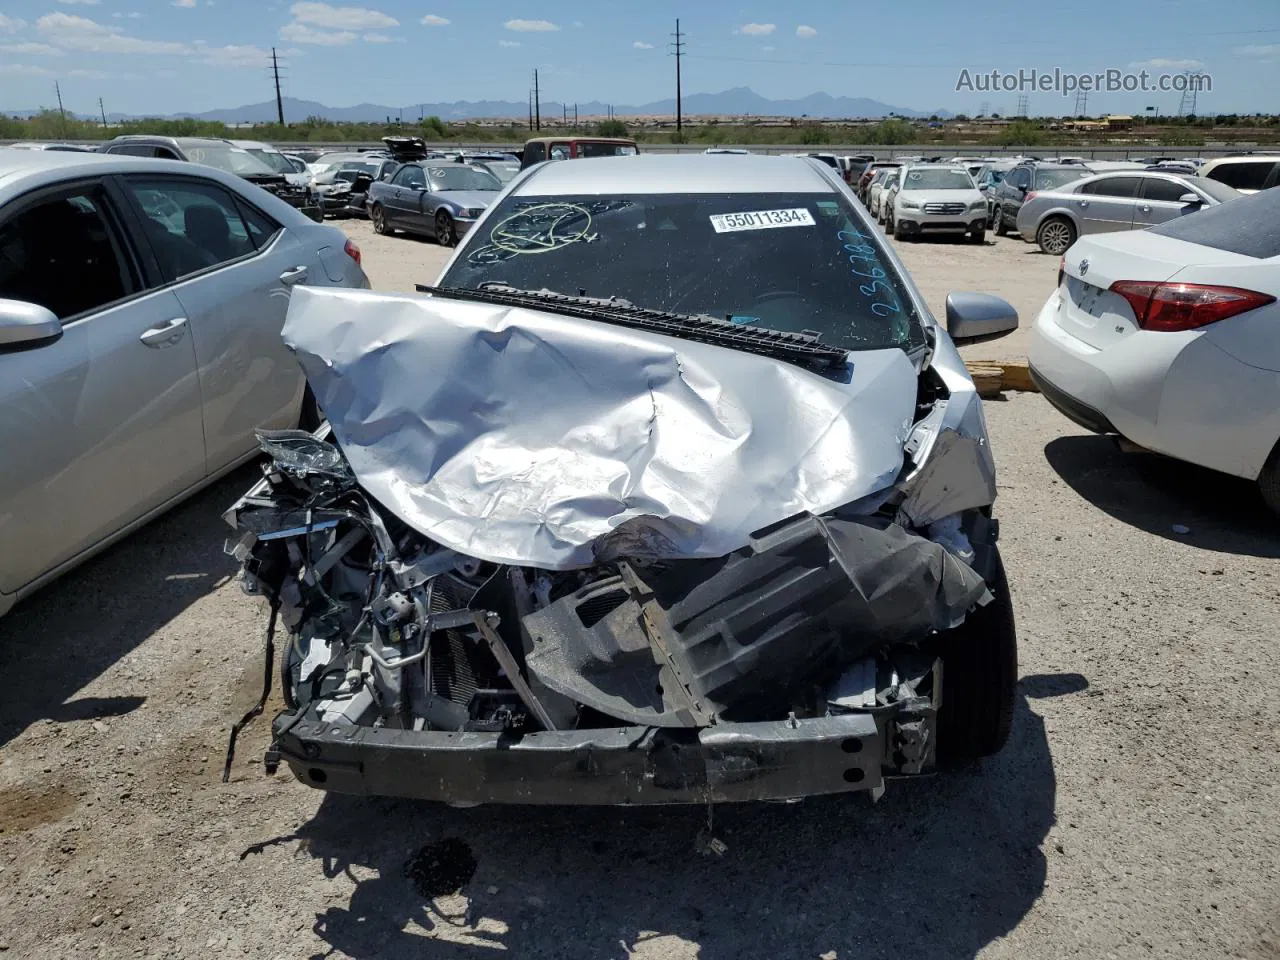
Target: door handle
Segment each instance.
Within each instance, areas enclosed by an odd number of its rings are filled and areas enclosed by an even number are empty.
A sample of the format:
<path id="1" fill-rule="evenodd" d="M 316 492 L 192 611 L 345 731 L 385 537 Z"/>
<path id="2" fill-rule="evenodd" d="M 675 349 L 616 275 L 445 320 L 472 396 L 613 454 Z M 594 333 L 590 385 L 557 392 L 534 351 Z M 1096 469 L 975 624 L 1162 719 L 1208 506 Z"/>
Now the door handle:
<path id="1" fill-rule="evenodd" d="M 304 265 L 300 265 L 287 270 L 280 275 L 279 280 L 287 286 L 295 285 L 306 280 L 308 275 L 308 267 Z"/>
<path id="2" fill-rule="evenodd" d="M 186 317 L 177 317 L 148 329 L 139 336 L 140 342 L 147 346 L 158 349 L 176 344 L 183 338 L 187 321 Z"/>
<path id="3" fill-rule="evenodd" d="M 1078 206 L 1085 208 L 1089 206 L 1089 201 L 1085 200 L 1078 201 Z"/>
<path id="4" fill-rule="evenodd" d="M 1139 210 L 1144 213 L 1149 213 L 1153 209 L 1149 206 L 1144 205 L 1139 207 Z"/>

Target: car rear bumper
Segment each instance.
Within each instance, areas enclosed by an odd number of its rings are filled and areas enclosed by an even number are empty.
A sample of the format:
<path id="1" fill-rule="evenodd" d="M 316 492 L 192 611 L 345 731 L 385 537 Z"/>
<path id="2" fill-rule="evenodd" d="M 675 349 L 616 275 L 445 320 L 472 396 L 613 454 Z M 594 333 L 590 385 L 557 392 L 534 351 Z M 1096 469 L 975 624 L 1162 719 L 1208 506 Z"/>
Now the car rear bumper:
<path id="1" fill-rule="evenodd" d="M 283 712 L 274 723 L 279 755 L 302 783 L 338 793 L 399 796 L 463 804 L 490 803 L 600 805 L 638 805 L 775 800 L 880 788 L 884 774 L 915 774 L 933 767 L 936 711 L 929 707 L 890 714 L 855 713 L 808 719 L 723 724 L 697 729 L 670 729 L 636 726 L 520 734 L 422 731 L 330 724 L 307 718 L 291 726 L 295 714 Z"/>
<path id="2" fill-rule="evenodd" d="M 1069 419 L 1081 426 L 1096 433 L 1105 434 L 1118 432 L 1104 414 L 1074 397 L 1054 384 L 1036 369 L 1034 365 L 1028 363 L 1028 371 L 1032 380 L 1041 393 L 1052 406 Z"/>

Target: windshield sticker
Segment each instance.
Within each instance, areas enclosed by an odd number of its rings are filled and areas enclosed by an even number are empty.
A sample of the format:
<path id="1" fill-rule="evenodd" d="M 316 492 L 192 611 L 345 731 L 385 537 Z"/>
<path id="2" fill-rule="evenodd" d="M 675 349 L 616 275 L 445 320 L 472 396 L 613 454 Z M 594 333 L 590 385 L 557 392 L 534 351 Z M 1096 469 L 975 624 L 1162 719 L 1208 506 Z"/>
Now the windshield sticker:
<path id="1" fill-rule="evenodd" d="M 710 221 L 716 233 L 724 233 L 785 227 L 816 226 L 814 218 L 807 208 L 787 209 L 710 215 Z"/>

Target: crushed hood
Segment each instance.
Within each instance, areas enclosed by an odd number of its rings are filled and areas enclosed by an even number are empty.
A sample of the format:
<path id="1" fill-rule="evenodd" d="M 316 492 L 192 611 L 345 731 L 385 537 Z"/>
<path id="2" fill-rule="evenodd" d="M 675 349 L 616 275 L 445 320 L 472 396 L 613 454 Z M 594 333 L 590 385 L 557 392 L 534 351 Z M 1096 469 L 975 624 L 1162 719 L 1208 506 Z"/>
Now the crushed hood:
<path id="1" fill-rule="evenodd" d="M 900 349 L 854 353 L 850 383 L 836 382 L 785 362 L 738 351 L 540 311 L 344 289 L 300 287 L 294 291 L 282 336 L 295 353 L 361 486 L 402 520 L 441 545 L 483 560 L 551 569 L 585 567 L 612 558 L 717 558 L 746 545 L 752 532 L 804 512 L 823 514 L 891 485 L 900 471 L 916 398 L 916 369 Z"/>

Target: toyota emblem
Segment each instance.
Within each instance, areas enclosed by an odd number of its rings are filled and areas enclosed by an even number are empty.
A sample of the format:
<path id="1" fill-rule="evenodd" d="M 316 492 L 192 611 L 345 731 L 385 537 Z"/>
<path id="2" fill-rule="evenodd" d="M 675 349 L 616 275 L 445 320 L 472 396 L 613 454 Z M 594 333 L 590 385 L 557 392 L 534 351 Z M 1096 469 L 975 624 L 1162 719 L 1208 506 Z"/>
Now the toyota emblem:
<path id="1" fill-rule="evenodd" d="M 1079 268 L 1079 272 L 1081 276 L 1085 275 L 1088 271 L 1089 267 L 1089 260 L 1087 258 L 1080 260 Z"/>

